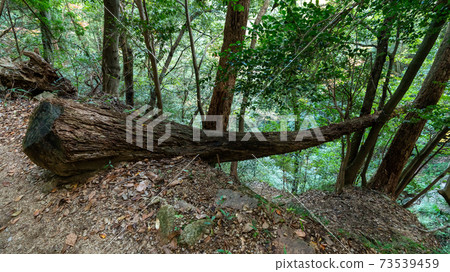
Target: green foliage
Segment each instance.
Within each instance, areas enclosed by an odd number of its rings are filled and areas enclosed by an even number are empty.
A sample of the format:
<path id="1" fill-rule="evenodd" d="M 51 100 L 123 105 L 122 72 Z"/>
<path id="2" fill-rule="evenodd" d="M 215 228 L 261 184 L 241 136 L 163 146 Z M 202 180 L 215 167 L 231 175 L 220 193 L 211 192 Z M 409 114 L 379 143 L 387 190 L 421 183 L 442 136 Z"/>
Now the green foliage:
<path id="1" fill-rule="evenodd" d="M 391 53 L 398 34 L 400 42 L 389 84 L 388 97 L 396 89 L 424 34 L 437 9 L 435 0 L 385 1 L 349 1 L 329 1 L 320 5 L 315 1 L 282 0 L 277 0 L 258 26 L 250 24 L 245 41 L 236 44 L 242 51 L 226 52 L 234 69 L 238 74 L 232 113 L 239 113 L 242 96 L 246 93 L 249 99 L 246 115 L 251 120 L 261 120 L 257 125 L 258 130 L 270 132 L 281 131 L 280 122 L 273 116 L 286 115 L 295 116 L 298 121 L 288 123 L 288 131 L 298 130 L 307 116 L 313 116 L 318 127 L 359 116 L 370 71 L 375 57 L 377 37 L 381 31 L 389 32 L 389 53 Z M 154 88 L 149 67 L 149 55 L 144 44 L 142 29 L 148 30 L 154 38 L 155 53 L 158 60 L 158 72 L 167 71 L 161 81 L 165 111 L 171 114 L 172 120 L 187 124 L 193 119 L 194 126 L 200 127 L 199 117 L 193 116 L 197 109 L 194 76 L 188 38 L 186 34 L 184 8 L 175 0 L 146 1 L 149 21 L 141 21 L 131 0 L 124 0 L 119 32 L 127 35 L 134 57 L 134 85 L 136 108 L 150 102 Z M 53 64 L 63 76 L 68 78 L 78 90 L 81 100 L 90 101 L 90 92 L 101 90 L 101 59 L 103 16 L 103 1 L 55 0 L 28 0 L 31 10 L 21 0 L 10 0 L 9 5 L 10 15 L 14 25 L 19 49 L 32 51 L 37 47 L 42 53 L 41 20 L 51 29 L 53 45 Z M 242 182 L 264 182 L 279 189 L 301 193 L 310 189 L 333 190 L 347 143 L 344 138 L 302 151 L 241 162 L 238 171 Z M 222 43 L 223 29 L 228 1 L 196 1 L 189 1 L 193 33 L 200 70 L 201 96 L 206 111 L 214 85 Z M 367 180 L 375 172 L 399 126 L 408 112 L 415 112 L 418 117 L 429 120 L 417 142 L 413 157 L 441 127 L 450 123 L 450 99 L 448 85 L 438 105 L 421 110 L 413 109 L 413 103 L 430 68 L 443 37 L 440 37 L 402 100 L 396 117 L 383 127 L 367 172 Z M 450 150 L 447 146 L 418 174 L 405 191 L 410 194 L 416 194 L 425 188 L 434 177 L 446 167 Z M 448 215 L 441 211 L 439 202 L 434 199 L 430 203 L 417 205 L 413 210 L 426 225 L 438 227 L 448 221 Z M 13 33 L 9 32 L 1 38 L 0 55 L 13 59 L 20 58 Z M 251 1 L 249 18 L 255 18 L 264 0 Z M 381 87 L 386 79 L 387 63 L 383 71 L 373 109 L 380 103 Z M 0 30 L 8 29 L 11 25 L 6 9 L 0 19 Z M 308 212 L 294 206 L 287 209 L 302 216 L 308 216 Z M 21 96 L 27 90 L 11 89 L 11 93 Z M 257 37 L 256 48 L 249 48 L 250 40 Z M 173 48 L 180 33 L 184 33 L 177 48 Z M 32 13 L 49 12 L 49 18 Z M 387 28 L 382 21 L 393 16 Z M 124 87 L 122 81 L 120 99 L 124 100 Z M 223 170 L 228 171 L 230 163 L 222 163 Z M 232 216 L 221 209 L 226 219 L 231 220 Z M 242 11 L 242 5 L 234 4 L 235 10 Z M 195 177 L 186 169 L 189 178 Z M 113 167 L 110 162 L 105 168 Z M 435 191 L 440 184 L 430 190 Z M 261 197 L 260 204 L 266 202 Z"/>
<path id="2" fill-rule="evenodd" d="M 383 243 L 379 241 L 372 241 L 367 240 L 364 236 L 361 239 L 365 246 L 375 249 L 378 252 L 384 254 L 405 254 L 403 253 L 411 254 L 415 254 L 432 253 L 431 249 L 428 249 L 421 244 L 414 241 L 409 238 L 405 237 L 394 237 L 392 243 Z"/>

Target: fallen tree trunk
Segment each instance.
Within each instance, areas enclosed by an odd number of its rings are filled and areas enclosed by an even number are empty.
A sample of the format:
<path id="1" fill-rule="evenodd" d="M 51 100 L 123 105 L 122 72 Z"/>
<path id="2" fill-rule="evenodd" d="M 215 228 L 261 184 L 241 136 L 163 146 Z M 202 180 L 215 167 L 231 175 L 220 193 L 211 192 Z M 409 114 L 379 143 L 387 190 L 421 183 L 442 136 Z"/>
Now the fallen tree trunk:
<path id="1" fill-rule="evenodd" d="M 60 97 L 73 98 L 77 96 L 77 90 L 72 86 L 71 82 L 60 75 L 55 68 L 54 68 L 39 55 L 33 52 L 24 51 L 22 54 L 30 58 L 25 62 L 13 62 L 8 59 L 0 58 L 0 84 L 8 89 L 16 89 L 23 90 L 23 95 L 33 97 L 44 92 L 50 92 L 55 94 Z"/>
<path id="2" fill-rule="evenodd" d="M 61 176 L 70 176 L 101 168 L 111 162 L 140 160 L 146 158 L 155 159 L 178 156 L 198 156 L 208 162 L 223 162 L 245 160 L 300 150 L 316 146 L 370 126 L 376 122 L 377 115 L 369 115 L 324 127 L 296 132 L 288 132 L 284 134 L 284 138 L 280 139 L 280 133 L 273 132 L 263 133 L 257 138 L 254 133 L 245 142 L 243 139 L 247 133 L 236 133 L 236 141 L 229 141 L 230 132 L 223 132 L 223 136 L 209 136 L 203 131 L 199 131 L 201 137 L 199 141 L 194 141 L 194 129 L 188 126 L 164 120 L 153 128 L 153 152 L 126 141 L 126 115 L 90 105 L 81 104 L 70 100 L 52 99 L 41 103 L 33 113 L 23 144 L 24 151 L 34 163 Z M 171 136 L 165 141 L 158 145 L 157 141 L 165 134 L 167 125 L 171 126 Z M 142 143 L 147 143 L 147 138 L 144 134 Z M 136 139 L 136 131 L 133 131 L 133 139 Z M 262 137 L 266 140 L 261 142 Z M 302 139 L 296 138 L 300 135 Z"/>

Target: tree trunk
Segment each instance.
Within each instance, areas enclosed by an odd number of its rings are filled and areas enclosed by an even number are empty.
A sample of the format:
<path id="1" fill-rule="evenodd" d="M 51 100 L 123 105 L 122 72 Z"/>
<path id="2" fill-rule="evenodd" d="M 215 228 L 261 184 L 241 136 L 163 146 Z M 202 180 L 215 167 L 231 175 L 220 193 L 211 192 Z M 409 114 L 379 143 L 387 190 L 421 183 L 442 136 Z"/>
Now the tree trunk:
<path id="1" fill-rule="evenodd" d="M 1 18 L 4 7 L 5 6 L 6 0 L 1 0 L 0 5 L 0 18 Z"/>
<path id="2" fill-rule="evenodd" d="M 77 90 L 72 86 L 71 82 L 63 77 L 47 62 L 39 55 L 33 52 L 24 51 L 23 54 L 29 58 L 29 61 L 12 63 L 9 59 L 0 59 L 0 85 L 4 86 L 8 89 L 22 89 L 26 91 L 25 95 L 33 97 L 44 92 L 56 93 L 56 95 L 60 97 L 73 98 L 77 96 Z"/>
<path id="3" fill-rule="evenodd" d="M 43 5 L 43 7 L 39 8 L 40 24 L 41 37 L 43 46 L 43 57 L 47 62 L 52 63 L 52 57 L 53 53 L 52 46 L 52 36 L 51 34 L 49 21 L 50 21 L 49 5 L 49 1 L 45 0 L 41 5 Z"/>
<path id="4" fill-rule="evenodd" d="M 442 190 L 437 191 L 443 196 L 449 206 L 450 204 L 450 175 L 449 177 L 446 184 L 445 188 Z"/>
<path id="5" fill-rule="evenodd" d="M 152 75 L 153 80 L 154 84 L 154 91 L 157 99 L 156 104 L 161 114 L 163 113 L 163 108 L 162 95 L 158 73 L 156 54 L 155 56 L 154 41 L 152 34 L 149 31 L 147 27 L 142 27 L 143 37 L 144 35 L 144 41 L 148 52 L 147 52 L 151 63 Z M 148 15 L 146 7 L 141 0 L 135 0 L 136 5 L 139 11 L 140 19 L 144 22 L 149 26 L 149 22 Z"/>
<path id="6" fill-rule="evenodd" d="M 435 135 L 419 153 L 414 158 L 401 173 L 400 178 L 399 185 L 397 186 L 395 196 L 398 197 L 401 193 L 412 180 L 416 174 L 420 169 L 426 162 L 423 165 L 422 163 L 431 153 L 441 140 L 446 137 L 447 132 L 449 131 L 449 127 L 444 127 L 439 133 Z M 443 143 L 444 146 L 447 143 Z"/>
<path id="7" fill-rule="evenodd" d="M 319 128 L 294 132 L 281 133 L 286 139 L 280 138 L 280 133 L 273 132 L 260 134 L 266 141 L 260 141 L 254 134 L 222 132 L 223 136 L 208 136 L 205 132 L 198 129 L 164 120 L 153 127 L 153 134 L 142 133 L 143 123 L 139 123 L 132 135 L 126 133 L 126 118 L 124 114 L 79 103 L 69 100 L 62 100 L 57 99 L 42 102 L 33 113 L 23 144 L 24 151 L 33 162 L 61 176 L 69 176 L 101 168 L 110 162 L 141 160 L 145 158 L 156 159 L 165 157 L 186 156 L 198 156 L 207 162 L 223 162 L 252 159 L 272 155 L 286 153 L 313 147 L 365 128 L 374 124 L 378 115 L 370 115 Z M 154 146 L 153 152 L 137 146 L 148 142 Z M 166 133 L 167 126 L 170 126 L 170 137 L 158 144 Z M 135 141 L 137 145 L 130 143 L 130 138 L 135 139 L 137 135 L 142 141 Z M 200 136 L 199 141 L 194 141 L 195 132 Z M 324 137 L 316 137 L 319 130 Z M 245 141 L 244 135 L 252 136 Z M 230 140 L 234 134 L 236 141 Z M 151 131 L 147 125 L 146 130 Z M 127 117 L 129 123 L 131 117 Z"/>
<path id="8" fill-rule="evenodd" d="M 364 98 L 362 107 L 360 113 L 360 117 L 371 113 L 373 104 L 376 96 L 376 92 L 386 59 L 388 52 L 388 48 L 390 33 L 389 25 L 392 21 L 394 17 L 390 17 L 385 19 L 382 26 L 380 32 L 378 36 L 378 41 L 375 60 L 369 77 Z M 356 132 L 353 136 L 351 140 L 350 149 L 350 153 L 348 158 L 348 162 L 352 162 L 356 156 L 362 140 L 364 133 L 364 131 L 360 132 Z M 344 185 L 353 185 L 353 180 L 351 184 L 344 183 Z M 345 170 L 346 165 L 340 169 Z M 348 179 L 347 182 L 351 182 Z"/>
<path id="9" fill-rule="evenodd" d="M 245 28 L 247 25 L 249 10 L 250 0 L 240 0 L 236 1 L 229 1 L 224 30 L 224 37 L 219 64 L 216 75 L 215 84 L 208 112 L 208 115 L 219 115 L 223 117 L 223 122 L 222 124 L 224 132 L 227 128 L 234 94 L 233 91 L 236 81 L 237 73 L 231 66 L 229 62 L 229 57 L 230 53 L 239 51 L 242 45 L 240 43 L 244 41 L 245 33 Z M 205 122 L 203 126 L 206 129 L 214 129 L 216 125 L 214 122 Z M 240 11 L 239 7 L 243 7 L 244 11 Z"/>
<path id="10" fill-rule="evenodd" d="M 244 118 L 247 106 L 248 100 L 248 92 L 244 92 L 239 115 L 239 132 L 244 132 Z M 259 12 L 253 24 L 255 26 L 259 25 L 262 21 L 262 17 L 266 14 L 270 1 L 271 0 L 265 0 L 262 6 L 261 7 Z M 239 162 L 235 161 L 231 163 L 230 168 L 230 176 L 231 176 L 237 180 L 238 180 L 238 163 Z M 256 46 L 257 39 L 256 35 L 253 35 L 251 41 L 250 48 L 255 50 Z"/>
<path id="11" fill-rule="evenodd" d="M 128 38 L 126 33 L 122 33 L 120 37 L 121 39 L 120 43 L 121 45 L 123 60 L 123 75 L 125 86 L 125 99 L 127 105 L 134 106 L 134 72 L 133 65 L 134 61 L 133 56 L 133 51 L 128 42 Z"/>
<path id="12" fill-rule="evenodd" d="M 197 107 L 202 119 L 205 114 L 204 113 L 201 101 L 201 96 L 200 81 L 199 70 L 196 56 L 195 45 L 191 27 L 189 11 L 188 0 L 184 0 L 184 4 L 186 19 L 186 26 L 188 30 L 192 57 L 193 66 L 195 75 L 196 93 L 197 103 Z"/>
<path id="13" fill-rule="evenodd" d="M 356 179 L 357 175 L 370 151 L 376 144 L 379 134 L 384 125 L 389 120 L 385 118 L 391 115 L 400 101 L 408 90 L 424 61 L 428 55 L 439 35 L 440 31 L 446 22 L 447 16 L 449 13 L 448 4 L 442 6 L 436 13 L 437 18 L 431 23 L 423 40 L 414 57 L 410 63 L 401 81 L 396 90 L 384 107 L 376 124 L 371 128 L 364 144 L 362 145 L 355 158 L 347 167 L 345 171 L 345 184 L 353 184 Z"/>
<path id="14" fill-rule="evenodd" d="M 450 172 L 450 167 L 449 167 L 445 170 L 423 190 L 413 198 L 404 205 L 403 206 L 404 208 L 408 208 L 413 204 L 422 196 L 426 193 L 438 182 L 448 173 Z M 449 179 L 450 181 L 450 176 Z"/>
<path id="15" fill-rule="evenodd" d="M 103 39 L 102 62 L 102 68 L 103 82 L 102 89 L 103 93 L 117 97 L 118 95 L 119 80 L 120 74 L 119 51 L 119 34 L 118 29 L 119 7 L 119 0 L 104 0 L 104 28 Z"/>
<path id="16" fill-rule="evenodd" d="M 377 190 L 384 192 L 395 198 L 400 176 L 405 165 L 410 156 L 415 144 L 423 129 L 427 121 L 414 112 L 409 112 L 396 134 L 392 142 L 375 175 L 370 182 L 370 187 Z M 437 104 L 445 90 L 446 84 L 450 76 L 450 24 L 447 28 L 446 33 L 430 70 L 412 106 L 418 110 L 424 110 L 428 107 Z"/>

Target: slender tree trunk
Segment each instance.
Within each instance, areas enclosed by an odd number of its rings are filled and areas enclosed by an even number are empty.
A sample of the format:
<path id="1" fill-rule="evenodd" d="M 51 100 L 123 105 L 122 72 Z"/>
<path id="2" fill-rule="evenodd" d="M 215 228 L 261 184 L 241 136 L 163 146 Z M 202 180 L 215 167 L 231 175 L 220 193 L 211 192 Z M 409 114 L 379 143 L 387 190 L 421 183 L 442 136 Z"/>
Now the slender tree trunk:
<path id="1" fill-rule="evenodd" d="M 370 151 L 376 144 L 380 132 L 385 123 L 389 120 L 385 118 L 391 115 L 400 101 L 408 90 L 424 61 L 428 55 L 439 35 L 440 31 L 445 23 L 449 11 L 448 4 L 435 13 L 440 15 L 436 20 L 432 22 L 421 44 L 414 57 L 410 63 L 398 87 L 387 103 L 384 107 L 379 119 L 377 120 L 377 124 L 372 127 L 365 142 L 361 147 L 353 161 L 347 166 L 345 173 L 345 184 L 353 184 L 357 176 L 357 175 Z"/>
<path id="2" fill-rule="evenodd" d="M 421 166 L 423 161 L 427 158 L 442 139 L 446 137 L 447 132 L 449 131 L 449 127 L 444 127 L 439 133 L 435 135 L 419 153 L 414 158 L 401 173 L 400 178 L 399 184 L 396 190 L 395 196 L 398 197 L 401 193 L 412 180 L 418 171 Z"/>
<path id="3" fill-rule="evenodd" d="M 382 26 L 380 32 L 378 36 L 378 41 L 375 60 L 369 77 L 364 98 L 362 107 L 360 113 L 360 117 L 371 113 L 373 104 L 376 96 L 376 92 L 386 59 L 388 52 L 388 47 L 390 35 L 390 30 L 389 25 L 392 21 L 394 17 L 390 17 L 385 19 Z M 351 140 L 350 149 L 350 153 L 348 159 L 350 163 L 354 160 L 356 156 L 362 140 L 364 134 L 364 130 L 363 132 L 358 132 L 354 134 Z M 354 183 L 347 184 L 351 180 L 347 180 L 344 185 L 351 185 Z M 340 169 L 345 170 L 346 165 Z"/>
<path id="4" fill-rule="evenodd" d="M 248 102 L 248 92 L 244 92 L 243 95 L 241 106 L 239 114 L 239 132 L 244 132 L 244 118 Z M 262 21 L 262 17 L 266 14 L 268 7 L 270 3 L 270 0 L 265 0 L 265 1 L 261 7 L 259 12 L 253 24 L 255 26 L 259 25 Z M 233 178 L 238 179 L 238 162 L 236 161 L 231 163 L 230 170 L 230 174 Z M 252 37 L 250 47 L 251 49 L 255 49 L 256 47 L 257 38 L 254 33 Z"/>
<path id="5" fill-rule="evenodd" d="M 119 8 L 119 0 L 104 0 L 104 27 L 103 40 L 102 63 L 102 68 L 103 82 L 102 89 L 103 93 L 118 97 L 118 91 L 120 75 L 119 48 L 119 34 L 118 30 Z"/>
<path id="6" fill-rule="evenodd" d="M 6 0 L 1 0 L 0 5 L 0 18 L 1 18 L 4 7 L 5 6 Z"/>
<path id="7" fill-rule="evenodd" d="M 12 20 L 10 9 L 8 4 L 7 8 L 8 18 L 10 22 L 12 31 L 13 33 L 15 44 L 18 55 L 22 55 L 22 51 L 20 49 L 16 32 L 15 28 L 15 24 Z"/>
<path id="8" fill-rule="evenodd" d="M 165 77 L 176 50 L 181 42 L 182 39 L 186 31 L 186 25 L 183 25 L 181 28 L 179 33 L 173 44 L 172 44 L 167 57 L 165 61 L 159 76 L 160 85 L 163 81 Z M 200 15 L 203 13 L 197 12 L 190 16 L 190 22 L 191 22 Z M 197 66 L 200 67 L 200 65 Z"/>
<path id="9" fill-rule="evenodd" d="M 449 206 L 450 204 L 450 175 L 449 177 L 446 184 L 445 188 L 442 190 L 437 191 L 443 196 Z"/>
<path id="10" fill-rule="evenodd" d="M 122 51 L 123 63 L 123 75 L 125 86 L 125 100 L 127 105 L 134 106 L 134 70 L 133 66 L 134 62 L 133 55 L 133 51 L 129 44 L 127 35 L 124 31 L 119 38 L 121 38 L 120 42 Z"/>
<path id="11" fill-rule="evenodd" d="M 208 115 L 219 115 L 223 117 L 223 130 L 226 131 L 228 124 L 234 93 L 232 92 L 236 82 L 237 72 L 231 66 L 229 62 L 229 54 L 240 50 L 241 44 L 244 40 L 248 17 L 249 12 L 250 0 L 239 0 L 237 1 L 229 1 L 224 30 L 224 37 L 218 69 L 216 75 L 215 85 L 208 112 Z M 216 125 L 214 122 L 205 122 L 203 126 L 206 129 L 214 129 Z M 244 10 L 240 11 L 239 7 L 243 6 Z"/>
<path id="12" fill-rule="evenodd" d="M 43 46 L 43 57 L 47 62 L 52 63 L 52 57 L 53 53 L 52 44 L 52 36 L 50 30 L 50 25 L 49 23 L 50 21 L 49 2 L 50 1 L 46 0 L 43 3 L 44 7 L 39 9 L 41 38 Z"/>
<path id="13" fill-rule="evenodd" d="M 400 176 L 405 165 L 410 156 L 415 144 L 423 129 L 427 121 L 414 112 L 409 112 L 396 134 L 387 152 L 370 184 L 371 188 L 384 192 L 395 198 Z M 450 75 L 450 24 L 447 28 L 446 33 L 430 70 L 413 104 L 415 110 L 424 110 L 428 107 L 438 103 L 443 93 Z"/>
<path id="14" fill-rule="evenodd" d="M 438 182 L 444 177 L 446 176 L 446 174 L 450 172 L 450 167 L 449 167 L 445 170 L 434 180 L 423 190 L 413 198 L 404 205 L 403 206 L 404 208 L 408 208 L 413 204 L 422 196 L 426 193 Z M 449 180 L 450 182 L 450 178 L 449 176 Z"/>
<path id="15" fill-rule="evenodd" d="M 205 116 L 201 102 L 201 96 L 200 81 L 199 70 L 196 55 L 195 46 L 191 27 L 189 11 L 188 6 L 188 0 L 184 0 L 184 4 L 186 19 L 186 26 L 188 30 L 192 57 L 193 65 L 195 76 L 196 89 L 197 107 L 202 118 L 203 118 L 204 114 Z"/>
<path id="16" fill-rule="evenodd" d="M 156 103 L 159 110 L 162 115 L 163 112 L 162 93 L 161 91 L 159 78 L 158 73 L 156 54 L 154 47 L 154 41 L 153 37 L 147 28 L 143 28 L 144 41 L 149 55 L 150 63 L 151 61 L 152 76 L 154 84 L 154 89 L 157 99 Z M 146 22 L 147 26 L 149 25 L 148 13 L 147 13 L 145 1 L 144 3 L 140 0 L 135 0 L 136 5 L 139 11 L 140 18 L 142 22 Z"/>

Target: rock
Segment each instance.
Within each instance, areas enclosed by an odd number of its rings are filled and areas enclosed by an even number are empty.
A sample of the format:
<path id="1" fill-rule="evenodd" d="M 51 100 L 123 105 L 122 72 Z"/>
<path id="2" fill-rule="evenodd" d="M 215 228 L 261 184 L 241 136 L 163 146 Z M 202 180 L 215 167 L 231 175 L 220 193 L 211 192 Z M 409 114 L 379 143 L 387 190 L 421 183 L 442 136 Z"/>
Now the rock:
<path id="1" fill-rule="evenodd" d="M 70 233 L 66 238 L 65 244 L 69 246 L 74 247 L 78 237 L 75 233 Z"/>
<path id="2" fill-rule="evenodd" d="M 306 237 L 306 233 L 302 230 L 300 229 L 298 229 L 294 231 L 296 235 L 300 238 L 304 238 Z"/>
<path id="3" fill-rule="evenodd" d="M 309 246 L 306 242 L 297 238 L 284 237 L 280 237 L 278 238 L 272 242 L 272 244 L 275 248 L 274 253 L 277 254 L 313 254 L 315 253 L 314 249 Z"/>
<path id="4" fill-rule="evenodd" d="M 55 98 L 55 95 L 54 94 L 47 91 L 44 92 L 40 94 L 35 96 L 34 99 L 36 99 L 38 101 L 42 101 L 42 100 Z"/>
<path id="5" fill-rule="evenodd" d="M 180 239 L 180 243 L 186 244 L 191 246 L 195 244 L 202 236 L 204 234 L 209 232 L 212 226 L 212 221 L 208 219 L 203 219 L 191 223 L 186 226 L 181 234 Z"/>
<path id="6" fill-rule="evenodd" d="M 188 211 L 195 211 L 199 213 L 200 213 L 200 210 L 198 208 L 191 204 L 183 200 L 178 200 L 174 205 L 175 209 L 179 210 L 183 212 Z"/>
<path id="7" fill-rule="evenodd" d="M 158 211 L 157 216 L 156 216 L 159 223 L 159 232 L 163 242 L 167 242 L 169 236 L 174 232 L 175 224 L 175 210 L 173 206 L 169 205 L 163 205 Z"/>
<path id="8" fill-rule="evenodd" d="M 254 198 L 252 198 L 239 192 L 228 189 L 220 189 L 217 193 L 216 198 L 216 202 L 219 206 L 232 208 L 238 210 L 243 210 L 243 207 L 246 207 L 247 210 L 256 208 L 258 204 L 258 200 Z"/>
<path id="9" fill-rule="evenodd" d="M 273 241 L 272 244 L 274 248 L 274 253 L 279 254 L 314 254 L 315 252 L 313 248 L 309 246 L 306 242 L 299 238 L 295 231 L 285 225 L 278 229 L 277 232 L 278 238 Z"/>

